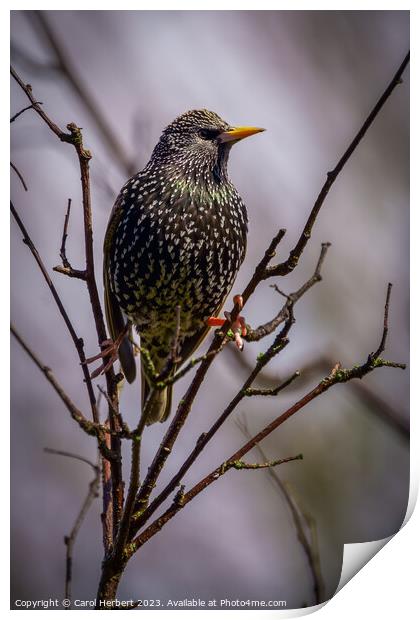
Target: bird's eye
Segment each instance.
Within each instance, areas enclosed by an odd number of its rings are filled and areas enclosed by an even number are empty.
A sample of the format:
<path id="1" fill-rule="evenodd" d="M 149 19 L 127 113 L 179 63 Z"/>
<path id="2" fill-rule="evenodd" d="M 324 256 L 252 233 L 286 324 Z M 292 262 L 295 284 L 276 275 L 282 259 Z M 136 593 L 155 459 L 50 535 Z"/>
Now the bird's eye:
<path id="1" fill-rule="evenodd" d="M 215 129 L 200 129 L 198 132 L 199 137 L 205 140 L 211 140 L 215 138 L 218 135 L 219 131 Z"/>

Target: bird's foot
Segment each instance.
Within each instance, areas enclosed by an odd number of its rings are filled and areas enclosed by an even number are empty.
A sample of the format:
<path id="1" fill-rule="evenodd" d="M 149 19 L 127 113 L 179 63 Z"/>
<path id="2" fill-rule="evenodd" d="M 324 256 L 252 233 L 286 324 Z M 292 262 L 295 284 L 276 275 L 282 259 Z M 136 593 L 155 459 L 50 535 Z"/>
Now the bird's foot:
<path id="1" fill-rule="evenodd" d="M 235 341 L 237 347 L 241 352 L 244 347 L 243 337 L 247 336 L 247 329 L 244 317 L 238 316 L 236 320 L 231 325 L 230 330 Z M 211 327 L 222 327 L 227 321 L 231 322 L 231 317 L 229 312 L 225 312 L 225 319 L 217 317 L 209 317 L 207 320 L 207 325 Z M 235 295 L 233 299 L 234 303 L 239 306 L 241 310 L 243 306 L 243 300 L 241 295 Z"/>
<path id="2" fill-rule="evenodd" d="M 102 364 L 91 373 L 90 377 L 93 379 L 107 372 L 118 359 L 118 354 L 119 348 L 127 332 L 127 325 L 116 340 L 108 339 L 104 341 L 100 344 L 102 350 L 97 355 L 87 358 L 84 363 L 88 365 L 100 359 L 104 360 Z M 109 358 L 106 362 L 105 362 L 105 358 Z"/>

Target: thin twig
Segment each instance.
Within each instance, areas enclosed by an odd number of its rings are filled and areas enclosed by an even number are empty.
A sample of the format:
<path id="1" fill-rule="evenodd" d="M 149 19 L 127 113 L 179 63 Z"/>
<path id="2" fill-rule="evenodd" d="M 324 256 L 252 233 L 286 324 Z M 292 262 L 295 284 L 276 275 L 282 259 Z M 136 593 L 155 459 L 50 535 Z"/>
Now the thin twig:
<path id="1" fill-rule="evenodd" d="M 66 546 L 66 562 L 65 587 L 64 598 L 71 601 L 72 574 L 73 556 L 73 549 L 78 533 L 83 522 L 91 505 L 98 494 L 100 475 L 100 468 L 89 460 L 81 456 L 64 451 L 45 448 L 45 452 L 72 458 L 86 463 L 91 466 L 94 471 L 94 477 L 89 484 L 88 491 L 74 524 L 69 535 L 64 537 L 64 542 Z"/>
<path id="2" fill-rule="evenodd" d="M 13 67 L 11 67 L 10 70 L 12 76 L 26 94 L 32 105 L 32 107 L 37 113 L 44 121 L 59 139 L 64 142 L 72 143 L 72 136 L 62 131 L 47 115 L 44 111 L 39 102 L 37 102 L 32 93 L 32 88 L 30 84 L 25 84 L 15 71 Z"/>
<path id="3" fill-rule="evenodd" d="M 12 123 L 22 114 L 26 111 L 34 108 L 34 104 L 30 104 L 18 112 L 10 119 L 10 123 Z M 42 102 L 36 102 L 37 105 L 42 105 Z"/>
<path id="4" fill-rule="evenodd" d="M 67 210 L 65 215 L 64 222 L 61 245 L 60 250 L 60 256 L 62 261 L 62 265 L 55 266 L 53 270 L 73 278 L 81 279 L 82 280 L 86 280 L 86 270 L 81 270 L 73 269 L 67 257 L 66 252 L 66 243 L 68 235 L 68 228 L 70 215 L 71 205 L 71 198 L 69 198 L 68 203 Z"/>
<path id="5" fill-rule="evenodd" d="M 406 365 L 383 359 L 379 357 L 375 358 L 371 353 L 364 364 L 354 366 L 349 369 L 342 368 L 338 362 L 334 367 L 329 375 L 319 382 L 315 387 L 292 406 L 275 419 L 219 466 L 183 495 L 182 505 L 173 504 L 132 541 L 126 548 L 126 557 L 127 561 L 143 544 L 157 533 L 182 508 L 200 493 L 219 478 L 223 471 L 226 462 L 239 461 L 254 447 L 259 444 L 269 435 L 292 416 L 322 394 L 326 392 L 332 387 L 340 383 L 345 383 L 357 378 L 361 379 L 377 368 L 386 367 L 405 369 Z M 381 344 L 386 342 L 388 311 L 385 307 Z M 387 305 L 390 301 L 387 293 Z M 147 507 L 142 516 L 148 511 Z M 153 501 L 149 507 L 153 506 Z"/>
<path id="6" fill-rule="evenodd" d="M 247 333 L 244 337 L 245 341 L 252 342 L 258 341 L 270 334 L 281 324 L 286 320 L 288 313 L 288 308 L 299 300 L 309 289 L 322 280 L 321 271 L 326 254 L 331 245 L 328 241 L 321 244 L 321 252 L 313 275 L 296 291 L 290 294 L 286 294 L 281 291 L 276 284 L 270 285 L 272 287 L 286 299 L 286 301 L 276 316 L 270 321 L 254 329 L 248 328 Z"/>
<path id="7" fill-rule="evenodd" d="M 119 417 L 119 420 L 121 428 L 120 434 L 121 438 L 131 439 L 133 433 L 130 429 L 127 424 L 123 419 L 123 417 L 120 411 L 114 407 L 111 399 L 105 390 L 99 385 L 97 385 L 98 390 L 103 397 L 104 397 L 108 404 L 113 410 L 115 415 Z"/>
<path id="8" fill-rule="evenodd" d="M 230 469 L 243 470 L 249 470 L 264 469 L 273 468 L 279 465 L 290 462 L 296 460 L 303 460 L 303 454 L 298 454 L 298 455 L 282 459 L 270 460 L 272 461 L 266 460 L 261 463 L 248 463 L 241 460 L 231 461 L 227 461 L 223 470 L 223 474 Z"/>
<path id="9" fill-rule="evenodd" d="M 303 518 L 303 512 L 295 498 L 292 495 L 286 484 L 282 481 L 277 471 L 273 468 L 269 468 L 267 473 L 280 491 L 286 502 L 290 510 L 297 535 L 298 540 L 302 547 L 307 558 L 309 567 L 312 575 L 315 600 L 316 604 L 319 604 L 325 600 L 325 587 L 320 566 L 319 551 L 316 542 L 315 536 L 312 536 L 313 540 L 309 540 L 304 527 Z M 245 418 L 235 420 L 238 427 L 249 441 L 252 437 L 248 427 Z M 269 461 L 265 453 L 259 443 L 255 447 L 263 461 Z M 316 526 L 313 518 L 309 515 L 305 515 L 305 520 L 312 523 L 311 532 L 316 534 Z"/>
<path id="10" fill-rule="evenodd" d="M 141 418 L 141 422 L 138 427 L 138 434 L 132 437 L 130 478 L 128 490 L 117 534 L 115 538 L 115 542 L 113 554 L 118 559 L 122 557 L 129 533 L 130 523 L 135 505 L 136 495 L 138 491 L 140 482 L 140 460 L 141 438 L 147 418 L 143 411 Z"/>
<path id="11" fill-rule="evenodd" d="M 388 325 L 389 309 L 390 299 L 392 288 L 392 283 L 388 283 L 387 290 L 385 305 L 384 313 L 383 330 L 382 337 L 376 352 L 372 354 L 373 359 L 377 359 L 383 352 L 385 348 L 386 341 L 388 334 Z"/>
<path id="12" fill-rule="evenodd" d="M 288 259 L 282 263 L 268 267 L 264 276 L 264 279 L 274 276 L 283 276 L 289 273 L 295 268 L 304 249 L 311 236 L 312 229 L 319 212 L 333 184 L 336 180 L 345 165 L 378 115 L 380 111 L 394 90 L 401 82 L 401 77 L 409 62 L 410 56 L 409 51 L 389 84 L 368 116 L 360 129 L 332 171 L 328 172 L 326 180 L 319 194 L 297 243 L 290 253 Z"/>
<path id="13" fill-rule="evenodd" d="M 140 462 L 141 440 L 146 423 L 150 413 L 150 407 L 152 407 L 154 387 L 149 393 L 148 397 L 143 406 L 139 421 L 136 428 L 131 434 L 132 443 L 131 450 L 131 465 L 129 486 L 125 503 L 115 541 L 112 557 L 118 562 L 123 560 L 125 546 L 129 537 L 131 519 L 136 506 L 136 497 L 140 484 Z"/>
<path id="14" fill-rule="evenodd" d="M 66 253 L 66 242 L 68 234 L 68 228 L 70 215 L 71 205 L 71 198 L 68 198 L 68 204 L 67 209 L 64 221 L 62 240 L 60 251 L 60 256 L 65 267 L 70 267 L 70 264 L 67 258 Z"/>
<path id="15" fill-rule="evenodd" d="M 88 369 L 84 363 L 86 359 L 84 351 L 84 345 L 82 339 L 78 337 L 57 291 L 52 281 L 37 249 L 34 243 L 15 208 L 11 201 L 10 206 L 12 214 L 18 225 L 23 237 L 23 241 L 31 252 L 50 290 L 56 304 L 69 332 L 77 351 L 81 365 L 84 379 L 88 393 L 94 423 L 99 422 L 95 396 L 91 380 Z"/>
<path id="16" fill-rule="evenodd" d="M 43 363 L 25 341 L 13 325 L 10 328 L 12 334 L 20 345 L 50 383 L 68 410 L 71 416 L 86 433 L 98 438 L 98 446 L 105 458 L 110 459 L 115 459 L 115 455 L 108 450 L 105 443 L 105 434 L 110 431 L 98 423 L 92 422 L 88 420 L 71 399 L 57 380 L 51 369 Z"/>
<path id="17" fill-rule="evenodd" d="M 22 175 L 16 166 L 13 162 L 10 162 L 10 165 L 13 170 L 14 170 L 22 184 L 23 187 L 25 191 L 28 191 L 28 188 L 24 179 Z"/>
<path id="18" fill-rule="evenodd" d="M 298 455 L 281 459 L 271 460 L 273 461 L 267 461 L 260 463 L 248 463 L 241 460 L 231 461 L 227 461 L 223 463 L 219 470 L 218 477 L 222 476 L 232 469 L 241 470 L 250 470 L 271 469 L 283 464 L 293 461 L 303 459 L 303 454 L 298 454 Z M 180 485 L 180 489 L 177 492 L 173 500 L 172 504 L 182 507 L 184 503 L 185 491 L 185 485 Z"/>
<path id="19" fill-rule="evenodd" d="M 107 339 L 107 334 L 95 276 L 93 241 L 93 231 L 91 203 L 89 162 L 91 157 L 91 153 L 84 148 L 81 129 L 71 122 L 67 127 L 73 138 L 73 143 L 78 156 L 81 178 L 85 247 L 86 265 L 85 269 L 87 286 L 99 344 L 103 348 L 103 344 Z M 124 499 L 124 487 L 122 475 L 122 465 L 120 460 L 111 462 L 112 492 L 112 512 L 113 534 L 113 540 L 118 530 Z M 114 413 L 114 408 L 109 407 L 108 412 L 110 427 L 117 434 L 111 435 L 110 448 L 113 453 L 121 454 L 121 440 L 118 435 L 121 430 L 118 417 Z M 115 408 L 118 408 L 118 391 L 116 378 L 112 365 L 109 365 L 105 373 L 108 394 L 113 402 Z"/>
<path id="20" fill-rule="evenodd" d="M 269 389 L 263 389 L 249 388 L 245 390 L 244 395 L 248 397 L 257 396 L 278 396 L 279 392 L 283 390 L 293 383 L 301 375 L 300 371 L 295 371 L 288 379 L 276 387 Z"/>
<path id="21" fill-rule="evenodd" d="M 402 438 L 407 441 L 410 437 L 410 426 L 405 416 L 401 412 L 396 410 L 390 403 L 381 397 L 364 382 L 353 382 L 349 384 L 348 388 L 354 396 L 367 407 L 371 413 L 377 416 L 392 428 L 401 434 Z M 303 365 L 300 370 L 300 375 L 302 380 L 299 384 L 306 384 L 314 378 L 319 373 L 327 372 L 334 364 L 333 359 L 338 358 L 332 351 L 326 355 L 322 355 Z M 258 383 L 274 386 L 268 389 L 274 389 L 278 382 L 278 377 L 270 374 L 265 368 L 258 377 Z M 253 364 L 243 356 L 238 356 L 234 351 L 230 351 L 231 361 L 238 364 L 247 372 L 251 371 Z"/>
<path id="22" fill-rule="evenodd" d="M 206 353 L 196 358 L 191 358 L 188 363 L 183 366 L 178 372 L 164 380 L 161 379 L 161 375 L 158 375 L 152 383 L 154 384 L 156 388 L 161 389 L 170 385 L 172 385 L 178 381 L 182 378 L 192 369 L 197 365 L 219 354 L 224 347 L 224 343 L 217 349 Z"/>
<path id="23" fill-rule="evenodd" d="M 44 452 L 51 454 L 63 456 L 78 460 L 87 464 L 92 468 L 95 473 L 96 473 L 99 467 L 90 460 L 85 457 L 66 451 L 49 448 L 50 447 L 45 447 Z"/>

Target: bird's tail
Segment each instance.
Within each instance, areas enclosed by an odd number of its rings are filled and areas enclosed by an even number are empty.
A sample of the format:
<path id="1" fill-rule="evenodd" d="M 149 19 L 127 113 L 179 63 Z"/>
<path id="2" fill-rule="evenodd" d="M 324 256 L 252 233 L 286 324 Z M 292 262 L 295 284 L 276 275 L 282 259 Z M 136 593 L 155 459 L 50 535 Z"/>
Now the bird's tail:
<path id="1" fill-rule="evenodd" d="M 157 422 L 165 422 L 171 412 L 172 396 L 172 392 L 173 386 L 171 385 L 161 390 L 155 390 L 151 397 L 150 408 L 146 422 L 146 425 L 151 425 Z M 148 383 L 142 367 L 141 373 L 142 393 L 142 410 L 150 393 L 150 387 Z"/>

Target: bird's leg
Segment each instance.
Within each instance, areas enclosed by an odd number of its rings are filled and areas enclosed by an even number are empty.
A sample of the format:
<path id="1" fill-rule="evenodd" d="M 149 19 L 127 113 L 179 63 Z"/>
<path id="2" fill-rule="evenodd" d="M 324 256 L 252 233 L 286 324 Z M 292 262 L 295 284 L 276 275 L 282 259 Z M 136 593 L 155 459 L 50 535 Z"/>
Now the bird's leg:
<path id="1" fill-rule="evenodd" d="M 104 341 L 99 345 L 104 348 L 96 355 L 86 359 L 84 364 L 90 364 L 97 360 L 109 357 L 108 363 L 103 362 L 98 368 L 91 373 L 92 380 L 101 374 L 105 374 L 111 367 L 118 358 L 118 354 L 119 348 L 129 328 L 130 324 L 128 321 L 126 325 L 115 341 L 108 339 Z"/>
<path id="2" fill-rule="evenodd" d="M 236 345 L 241 352 L 244 347 L 244 343 L 242 339 L 247 334 L 247 330 L 244 317 L 238 316 L 236 320 L 231 324 L 231 329 L 233 333 Z M 207 325 L 211 327 L 221 327 L 225 324 L 226 320 L 230 322 L 230 313 L 225 312 L 225 319 L 220 318 L 216 317 L 209 317 L 207 321 Z M 242 309 L 243 305 L 243 300 L 241 295 L 235 295 L 233 299 L 234 304 L 238 305 L 240 310 Z"/>

